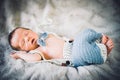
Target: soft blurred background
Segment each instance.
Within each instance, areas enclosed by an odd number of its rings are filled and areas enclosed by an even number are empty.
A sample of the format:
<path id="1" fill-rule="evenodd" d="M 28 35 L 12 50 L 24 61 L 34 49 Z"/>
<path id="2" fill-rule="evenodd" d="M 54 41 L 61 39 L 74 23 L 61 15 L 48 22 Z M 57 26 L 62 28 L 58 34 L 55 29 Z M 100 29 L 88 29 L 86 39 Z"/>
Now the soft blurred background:
<path id="1" fill-rule="evenodd" d="M 49 80 L 60 80 L 58 79 L 66 80 L 70 79 L 71 80 L 118 80 L 120 79 L 120 49 L 119 51 L 120 45 L 120 1 L 118 0 L 0 0 L 0 80 Z M 16 61 L 10 58 L 9 55 L 11 49 L 8 44 L 7 39 L 8 34 L 15 28 L 19 26 L 29 28 L 33 30 L 33 31 L 40 32 L 47 31 L 54 32 L 62 36 L 65 36 L 70 38 L 75 36 L 78 32 L 85 28 L 91 28 L 97 31 L 105 34 L 111 37 L 115 43 L 115 47 L 112 51 L 106 63 L 102 65 L 90 66 L 80 67 L 79 66 L 78 71 L 73 68 L 67 68 L 59 67 L 54 65 L 48 64 L 46 64 L 53 67 L 51 68 L 50 68 L 44 64 L 39 64 L 35 66 L 31 67 L 29 63 L 29 65 L 19 60 Z M 55 70 L 59 69 L 56 73 L 52 74 L 50 73 Z M 60 75 L 62 71 L 63 76 L 60 76 Z M 48 68 L 49 72 L 46 70 Z M 49 78 L 44 78 L 47 76 Z M 37 66 L 39 65 L 40 67 Z M 44 75 L 47 74 L 46 76 Z"/>

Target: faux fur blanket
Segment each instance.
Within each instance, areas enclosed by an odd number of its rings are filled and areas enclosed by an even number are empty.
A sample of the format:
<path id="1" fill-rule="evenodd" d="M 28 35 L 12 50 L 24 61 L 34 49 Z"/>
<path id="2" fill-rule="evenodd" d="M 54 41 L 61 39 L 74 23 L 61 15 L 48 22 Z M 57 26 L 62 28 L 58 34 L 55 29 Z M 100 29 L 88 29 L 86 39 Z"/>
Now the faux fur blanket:
<path id="1" fill-rule="evenodd" d="M 120 16 L 119 5 L 120 1 L 118 0 L 65 0 L 15 0 L 1 0 L 0 3 L 0 56 L 0 80 L 119 80 L 120 78 L 120 61 L 119 63 L 120 57 Z M 75 36 L 78 32 L 87 27 L 110 36 L 114 42 L 114 48 L 111 52 L 105 64 L 99 65 L 81 66 L 76 68 L 72 67 L 59 66 L 55 64 L 50 62 L 42 61 L 34 63 L 27 63 L 22 60 L 18 59 L 19 60 L 12 59 L 9 55 L 9 54 L 12 50 L 9 45 L 7 39 L 9 32 L 14 28 L 18 26 L 21 26 L 29 28 L 37 32 L 44 31 L 51 31 L 56 33 L 60 35 L 61 36 L 65 36 L 69 38 L 71 38 Z"/>

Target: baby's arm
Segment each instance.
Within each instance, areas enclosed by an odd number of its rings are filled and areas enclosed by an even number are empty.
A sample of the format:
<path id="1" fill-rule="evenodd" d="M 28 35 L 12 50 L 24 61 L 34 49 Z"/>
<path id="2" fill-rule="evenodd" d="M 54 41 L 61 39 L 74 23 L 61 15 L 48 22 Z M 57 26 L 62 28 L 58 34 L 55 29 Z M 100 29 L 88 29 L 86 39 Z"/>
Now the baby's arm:
<path id="1" fill-rule="evenodd" d="M 11 54 L 10 56 L 14 58 L 15 59 L 22 59 L 26 61 L 27 62 L 31 62 L 40 61 L 42 59 L 40 55 L 38 54 L 28 54 L 27 52 L 23 51 L 18 51 L 16 52 Z"/>

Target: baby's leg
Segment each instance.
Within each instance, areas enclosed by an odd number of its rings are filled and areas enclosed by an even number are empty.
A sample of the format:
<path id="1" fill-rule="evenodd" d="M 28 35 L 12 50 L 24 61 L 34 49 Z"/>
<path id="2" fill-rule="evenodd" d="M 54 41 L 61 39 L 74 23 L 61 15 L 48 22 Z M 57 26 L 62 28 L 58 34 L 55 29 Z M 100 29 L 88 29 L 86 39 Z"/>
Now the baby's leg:
<path id="1" fill-rule="evenodd" d="M 102 43 L 106 46 L 107 50 L 107 55 L 109 55 L 110 51 L 113 49 L 114 45 L 112 39 L 111 40 L 108 36 L 104 35 L 103 35 L 102 40 L 101 44 Z"/>

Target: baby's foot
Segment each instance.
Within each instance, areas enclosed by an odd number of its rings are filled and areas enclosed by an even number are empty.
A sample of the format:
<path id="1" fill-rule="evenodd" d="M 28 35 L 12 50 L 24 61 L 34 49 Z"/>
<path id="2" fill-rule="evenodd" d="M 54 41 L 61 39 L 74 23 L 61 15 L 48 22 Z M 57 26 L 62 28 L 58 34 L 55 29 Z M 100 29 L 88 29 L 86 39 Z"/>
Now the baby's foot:
<path id="1" fill-rule="evenodd" d="M 108 40 L 108 36 L 104 35 L 102 37 L 102 42 L 100 43 L 106 44 Z"/>
<path id="2" fill-rule="evenodd" d="M 107 55 L 109 55 L 110 51 L 113 49 L 114 45 L 112 39 L 111 40 L 108 36 L 104 35 L 103 35 L 102 39 L 102 43 L 106 46 L 107 50 Z"/>
<path id="3" fill-rule="evenodd" d="M 106 42 L 107 52 L 109 56 L 110 51 L 113 49 L 114 45 L 112 39 L 108 39 L 107 44 Z"/>

